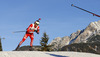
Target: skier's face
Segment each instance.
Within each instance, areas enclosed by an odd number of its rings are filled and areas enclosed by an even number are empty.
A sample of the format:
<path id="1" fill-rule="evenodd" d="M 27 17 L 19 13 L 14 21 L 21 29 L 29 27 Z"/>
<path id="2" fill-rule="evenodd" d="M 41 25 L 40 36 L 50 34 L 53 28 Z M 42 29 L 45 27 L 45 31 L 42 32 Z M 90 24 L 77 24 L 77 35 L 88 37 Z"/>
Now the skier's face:
<path id="1" fill-rule="evenodd" d="M 36 27 L 39 25 L 35 24 L 35 28 Z"/>

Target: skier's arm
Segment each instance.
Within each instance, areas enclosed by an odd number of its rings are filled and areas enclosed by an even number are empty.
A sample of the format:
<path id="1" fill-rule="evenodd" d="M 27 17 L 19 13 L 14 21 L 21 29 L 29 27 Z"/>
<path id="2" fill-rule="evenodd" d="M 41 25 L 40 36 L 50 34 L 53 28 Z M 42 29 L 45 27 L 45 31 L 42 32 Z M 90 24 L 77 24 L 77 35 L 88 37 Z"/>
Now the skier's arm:
<path id="1" fill-rule="evenodd" d="M 28 32 L 34 31 L 30 29 L 33 25 L 31 23 L 30 25 L 27 29 Z"/>
<path id="2" fill-rule="evenodd" d="M 39 30 L 40 30 L 38 25 L 37 32 L 36 30 L 37 34 L 39 34 Z"/>

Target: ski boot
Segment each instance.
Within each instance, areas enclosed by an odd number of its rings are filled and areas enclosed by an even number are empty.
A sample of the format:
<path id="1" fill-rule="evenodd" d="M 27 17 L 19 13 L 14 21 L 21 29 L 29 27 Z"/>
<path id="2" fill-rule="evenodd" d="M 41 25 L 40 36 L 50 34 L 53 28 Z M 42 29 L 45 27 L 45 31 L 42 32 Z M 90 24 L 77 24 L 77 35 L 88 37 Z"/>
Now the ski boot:
<path id="1" fill-rule="evenodd" d="M 29 51 L 33 51 L 33 49 L 31 45 L 29 48 Z"/>
<path id="2" fill-rule="evenodd" d="M 20 46 L 19 44 L 15 50 L 15 51 L 19 51 L 18 50 Z"/>

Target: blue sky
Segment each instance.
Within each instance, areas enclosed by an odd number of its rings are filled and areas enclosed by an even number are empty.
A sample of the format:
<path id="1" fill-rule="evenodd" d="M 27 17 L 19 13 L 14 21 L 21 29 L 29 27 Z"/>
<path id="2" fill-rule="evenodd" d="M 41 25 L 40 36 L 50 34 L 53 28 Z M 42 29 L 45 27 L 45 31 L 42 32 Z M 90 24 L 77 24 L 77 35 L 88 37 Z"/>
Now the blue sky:
<path id="1" fill-rule="evenodd" d="M 70 34 L 77 31 L 77 30 L 81 30 L 86 28 L 89 24 L 91 22 L 98 21 L 100 18 L 92 15 L 88 13 L 73 7 L 71 7 L 71 4 L 73 4 L 77 6 L 90 11 L 95 13 L 99 15 L 100 13 L 100 1 L 98 0 L 0 0 L 0 34 L 1 38 L 4 38 L 2 37 L 7 38 L 4 40 L 2 39 L 2 44 L 4 52 L 5 51 L 10 51 L 14 50 L 22 39 L 25 33 L 24 32 L 20 33 L 16 33 L 14 34 L 11 32 L 16 31 L 21 31 L 26 30 L 27 27 L 32 23 L 39 18 L 43 19 L 40 22 L 40 33 L 38 36 L 35 32 L 34 35 L 34 41 L 33 45 L 40 45 L 40 40 L 44 32 L 46 32 L 49 37 L 49 43 L 54 39 L 57 37 L 71 36 L 70 35 Z M 28 36 L 27 40 L 20 46 L 29 45 L 30 45 L 30 39 Z"/>

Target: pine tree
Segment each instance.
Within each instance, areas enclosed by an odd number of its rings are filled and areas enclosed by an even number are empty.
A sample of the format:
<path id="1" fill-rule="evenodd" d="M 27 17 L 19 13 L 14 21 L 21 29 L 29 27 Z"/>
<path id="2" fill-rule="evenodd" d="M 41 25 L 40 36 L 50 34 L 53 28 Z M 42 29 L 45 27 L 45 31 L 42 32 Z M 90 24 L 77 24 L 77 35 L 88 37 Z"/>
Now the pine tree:
<path id="1" fill-rule="evenodd" d="M 46 33 L 45 31 L 43 34 L 43 38 L 42 36 L 40 41 L 41 47 L 41 51 L 49 51 L 49 46 L 47 45 L 48 43 L 49 38 L 47 34 Z"/>
<path id="2" fill-rule="evenodd" d="M 0 51 L 2 51 L 2 49 L 1 38 L 0 39 Z"/>

